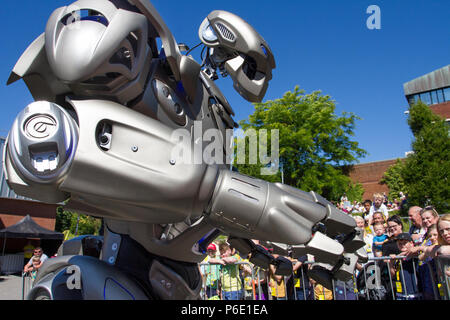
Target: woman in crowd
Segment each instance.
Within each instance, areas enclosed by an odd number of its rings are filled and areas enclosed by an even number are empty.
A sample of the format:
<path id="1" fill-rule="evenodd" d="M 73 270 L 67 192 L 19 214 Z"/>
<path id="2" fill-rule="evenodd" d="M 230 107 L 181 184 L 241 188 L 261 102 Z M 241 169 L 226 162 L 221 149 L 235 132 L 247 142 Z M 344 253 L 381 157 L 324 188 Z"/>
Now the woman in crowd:
<path id="1" fill-rule="evenodd" d="M 422 218 L 423 227 L 427 230 L 421 239 L 421 244 L 413 247 L 409 249 L 406 253 L 408 257 L 418 256 L 421 253 L 425 251 L 428 246 L 430 251 L 435 245 L 435 243 L 428 241 L 429 237 L 430 230 L 432 230 L 432 226 L 437 226 L 439 219 L 439 215 L 437 211 L 432 206 L 428 206 L 422 209 L 420 213 Z"/>
<path id="2" fill-rule="evenodd" d="M 388 232 L 389 240 L 382 245 L 382 256 L 398 255 L 400 252 L 396 242 L 396 237 L 403 232 L 403 225 L 400 217 L 396 215 L 392 215 L 394 216 L 389 217 L 387 221 L 387 227 Z"/>
<path id="3" fill-rule="evenodd" d="M 424 227 L 428 229 L 431 225 L 437 224 L 437 223 L 439 219 L 439 215 L 437 211 L 435 210 L 433 206 L 428 206 L 421 210 L 421 212 L 422 222 Z"/>
<path id="4" fill-rule="evenodd" d="M 381 212 L 374 212 L 372 216 L 369 220 L 370 231 L 373 235 L 375 234 L 374 229 L 373 227 L 377 224 L 381 223 L 386 229 L 388 228 L 386 219 L 383 213 Z M 388 230 L 388 234 L 389 236 L 389 232 Z"/>
<path id="5" fill-rule="evenodd" d="M 438 237 L 438 245 L 426 247 L 423 253 L 419 257 L 422 261 L 428 257 L 434 258 L 439 255 L 450 255 L 450 214 L 446 214 L 439 218 L 437 223 Z"/>

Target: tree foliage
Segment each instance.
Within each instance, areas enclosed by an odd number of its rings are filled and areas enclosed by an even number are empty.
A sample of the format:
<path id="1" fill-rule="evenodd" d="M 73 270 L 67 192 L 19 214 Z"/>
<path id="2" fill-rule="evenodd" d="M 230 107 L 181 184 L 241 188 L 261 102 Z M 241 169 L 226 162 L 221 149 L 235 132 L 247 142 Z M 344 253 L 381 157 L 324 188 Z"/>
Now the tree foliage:
<path id="1" fill-rule="evenodd" d="M 440 213 L 448 212 L 449 208 L 450 188 L 448 179 L 450 172 L 450 149 L 449 128 L 443 119 L 433 113 L 427 105 L 420 102 L 410 107 L 408 123 L 414 136 L 414 140 L 412 144 L 412 149 L 413 153 L 407 157 L 401 171 L 401 176 L 404 182 L 408 192 L 408 203 L 410 206 L 415 205 L 424 206 L 430 204 L 434 205 Z"/>
<path id="2" fill-rule="evenodd" d="M 355 184 L 351 184 L 346 192 L 347 197 L 349 201 L 354 202 L 352 201 L 362 202 L 363 200 L 363 195 L 365 191 L 361 183 L 357 183 Z"/>
<path id="3" fill-rule="evenodd" d="M 63 209 L 65 208 L 61 206 L 57 208 L 57 212 L 55 226 L 55 230 L 70 235 L 69 238 L 74 236 L 91 234 L 92 235 L 98 235 L 101 225 L 101 220 L 93 217 L 81 214 Z"/>
<path id="4" fill-rule="evenodd" d="M 357 159 L 365 155 L 366 151 L 360 148 L 357 142 L 350 139 L 354 135 L 355 123 L 359 118 L 352 113 L 343 113 L 341 117 L 335 114 L 335 102 L 327 95 L 322 95 L 320 91 L 307 94 L 296 86 L 293 92 L 289 91 L 284 94 L 282 98 L 267 102 L 254 104 L 254 113 L 245 121 L 241 121 L 240 125 L 245 132 L 250 129 L 258 131 L 266 129 L 268 133 L 268 150 L 270 150 L 270 130 L 276 129 L 279 133 L 279 160 L 283 170 L 284 183 L 307 191 L 312 190 L 331 200 L 338 200 L 342 194 L 353 190 L 356 195 L 361 193 L 362 186 L 353 185 L 349 177 L 343 173 L 343 168 L 357 162 Z M 273 182 L 281 182 L 281 170 L 273 175 L 261 175 L 261 168 L 265 165 L 258 160 L 258 164 L 237 164 L 236 166 L 240 172 Z"/>
<path id="5" fill-rule="evenodd" d="M 404 164 L 401 159 L 397 159 L 395 164 L 389 167 L 384 174 L 380 182 L 387 185 L 389 189 L 389 193 L 388 198 L 392 201 L 401 197 L 400 192 L 407 193 L 408 191 L 402 176 L 402 172 L 404 169 Z"/>

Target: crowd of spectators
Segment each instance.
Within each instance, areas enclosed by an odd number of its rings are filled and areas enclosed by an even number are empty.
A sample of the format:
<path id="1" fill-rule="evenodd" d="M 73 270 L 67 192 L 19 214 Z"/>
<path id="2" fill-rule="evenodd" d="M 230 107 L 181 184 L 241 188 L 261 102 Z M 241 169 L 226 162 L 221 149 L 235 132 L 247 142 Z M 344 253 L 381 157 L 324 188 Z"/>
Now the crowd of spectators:
<path id="1" fill-rule="evenodd" d="M 443 295 L 442 287 L 439 283 L 439 274 L 443 271 L 435 266 L 435 258 L 440 255 L 449 255 L 450 251 L 450 214 L 439 215 L 433 206 L 428 206 L 424 208 L 413 206 L 408 209 L 408 228 L 406 228 L 402 218 L 396 214 L 391 215 L 382 202 L 383 195 L 375 194 L 371 205 L 366 207 L 364 212 L 354 216 L 357 226 L 362 229 L 365 243 L 365 250 L 370 258 L 378 257 L 382 259 L 378 265 L 381 269 L 381 277 L 384 283 L 384 291 L 382 295 L 384 299 L 411 300 L 423 299 L 428 300 L 434 300 Z M 363 270 L 363 265 L 358 265 L 358 270 Z M 364 203 L 371 203 L 367 199 Z M 390 289 L 394 294 L 390 295 Z M 368 263 L 373 264 L 374 260 Z"/>
<path id="2" fill-rule="evenodd" d="M 376 209 L 381 208 L 376 211 L 382 211 L 383 213 L 401 210 L 406 204 L 407 196 L 400 192 L 400 197 L 393 200 L 394 201 L 389 200 L 387 195 L 383 192 L 384 193 L 377 193 L 373 200 L 366 200 L 362 202 L 356 201 L 351 202 L 345 194 L 341 198 L 335 205 L 342 211 L 349 214 L 356 215 L 362 214 L 367 212 L 372 207 L 375 207 L 375 201 L 376 203 Z M 375 208 L 373 208 L 371 212 L 373 213 Z"/>
<path id="3" fill-rule="evenodd" d="M 288 277 L 277 275 L 273 266 L 264 270 L 252 264 L 247 257 L 243 257 L 224 240 L 217 245 L 212 243 L 208 249 L 208 256 L 200 266 L 204 282 L 205 299 L 240 300 L 321 300 L 344 299 L 348 300 L 362 298 L 386 300 L 392 299 L 401 300 L 437 300 L 444 294 L 440 282 L 441 269 L 435 263 L 436 257 L 443 255 L 450 255 L 450 214 L 440 214 L 431 206 L 423 208 L 416 206 L 409 207 L 407 220 L 403 221 L 401 217 L 394 212 L 400 203 L 389 203 L 385 194 L 375 194 L 372 200 L 367 200 L 361 203 L 357 202 L 350 206 L 346 196 L 341 197 L 341 202 L 337 204 L 337 208 L 351 208 L 347 212 L 354 217 L 357 227 L 362 230 L 367 254 L 369 259 L 367 263 L 357 263 L 354 279 L 346 283 L 337 280 L 333 289 L 324 287 L 308 277 L 308 271 L 315 258 L 309 254 L 298 258 L 284 257 L 291 260 L 293 265 L 293 275 Z M 374 264 L 380 271 L 380 286 L 369 292 L 366 287 L 367 267 Z"/>

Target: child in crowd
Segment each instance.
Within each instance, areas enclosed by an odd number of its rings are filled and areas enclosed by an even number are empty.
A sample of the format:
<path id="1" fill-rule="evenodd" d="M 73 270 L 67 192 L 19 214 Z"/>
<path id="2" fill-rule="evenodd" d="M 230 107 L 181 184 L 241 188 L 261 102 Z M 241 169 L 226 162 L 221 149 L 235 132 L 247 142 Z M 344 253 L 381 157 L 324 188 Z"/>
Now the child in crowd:
<path id="1" fill-rule="evenodd" d="M 388 210 L 385 204 L 383 203 L 385 199 L 383 195 L 379 193 L 375 193 L 373 203 L 370 209 L 369 216 L 369 218 L 372 218 L 373 213 L 378 212 L 382 212 L 386 220 L 389 216 Z"/>
<path id="2" fill-rule="evenodd" d="M 40 256 L 34 255 L 32 258 L 32 264 L 31 275 L 32 281 L 34 281 L 36 277 L 38 268 L 41 264 Z"/>
<path id="3" fill-rule="evenodd" d="M 420 280 L 422 294 L 424 300 L 434 300 L 434 283 L 438 283 L 437 279 L 434 273 L 430 273 L 429 265 L 434 271 L 435 267 L 433 259 L 425 256 L 424 251 L 420 251 L 419 255 L 418 270 L 418 276 Z M 438 234 L 437 225 L 433 223 L 427 230 L 427 237 L 425 238 L 421 248 L 424 248 L 433 246 L 438 245 Z M 441 295 L 443 288 L 439 282 L 438 287 L 439 292 Z"/>
<path id="4" fill-rule="evenodd" d="M 272 299 L 275 300 L 287 300 L 286 290 L 286 286 L 284 278 L 284 276 L 277 275 L 275 274 L 276 270 L 275 266 L 274 265 L 270 265 L 269 272 L 269 279 L 270 281 L 269 286 L 271 287 L 271 291 Z M 275 258 L 279 257 L 275 253 L 274 258 Z"/>
<path id="5" fill-rule="evenodd" d="M 427 246 L 436 245 L 438 244 L 438 233 L 437 226 L 436 224 L 432 224 L 427 230 L 427 236 L 425 245 Z"/>
<path id="6" fill-rule="evenodd" d="M 372 246 L 374 254 L 377 258 L 382 256 L 382 245 L 388 240 L 388 236 L 385 232 L 385 227 L 383 223 L 376 223 L 373 228 L 374 230 L 375 235 L 373 239 L 373 246 Z"/>
<path id="7" fill-rule="evenodd" d="M 216 258 L 216 252 L 217 248 L 215 244 L 211 243 L 207 248 L 207 257 L 203 260 L 203 264 L 200 269 L 202 275 L 205 282 L 205 293 L 208 299 L 212 299 L 220 295 L 218 284 L 219 280 L 219 276 L 220 266 L 225 263 L 220 259 Z"/>
<path id="8" fill-rule="evenodd" d="M 219 244 L 219 250 L 221 258 L 224 263 L 221 267 L 221 274 L 222 296 L 222 300 L 240 300 L 243 298 L 242 285 L 239 272 L 239 266 L 235 264 L 241 260 L 237 254 L 233 254 L 233 251 L 230 246 L 227 242 L 224 241 Z"/>
<path id="9" fill-rule="evenodd" d="M 416 280 L 417 268 L 417 261 L 412 261 L 415 259 L 407 258 L 402 260 L 392 260 L 390 264 L 390 270 L 392 278 L 395 283 L 396 292 L 395 295 L 397 300 L 418 300 L 422 298 L 422 293 L 420 293 L 420 289 Z M 402 233 L 395 237 L 398 248 L 400 251 L 400 255 L 404 255 L 410 248 L 414 247 L 413 239 L 409 233 Z M 394 253 L 391 258 L 395 257 Z"/>
<path id="10" fill-rule="evenodd" d="M 363 203 L 363 209 L 362 216 L 364 219 L 364 220 L 368 222 L 369 220 L 370 208 L 371 210 L 372 205 L 372 201 L 368 199 L 366 199 Z"/>

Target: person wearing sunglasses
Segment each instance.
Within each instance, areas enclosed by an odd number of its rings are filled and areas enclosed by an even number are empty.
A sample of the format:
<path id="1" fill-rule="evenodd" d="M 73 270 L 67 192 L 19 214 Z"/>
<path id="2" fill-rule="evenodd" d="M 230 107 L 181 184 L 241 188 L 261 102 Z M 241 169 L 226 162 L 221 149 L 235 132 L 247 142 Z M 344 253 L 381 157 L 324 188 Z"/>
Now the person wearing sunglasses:
<path id="1" fill-rule="evenodd" d="M 43 249 L 40 247 L 36 247 L 33 252 L 33 256 L 24 267 L 24 272 L 26 272 L 31 271 L 34 267 L 34 269 L 38 270 L 42 265 L 48 258 L 48 257 L 44 252 L 43 254 Z M 39 257 L 40 259 L 40 264 L 33 266 L 33 257 Z"/>
<path id="2" fill-rule="evenodd" d="M 437 224 L 437 223 L 439 219 L 439 215 L 438 213 L 433 206 L 428 206 L 421 210 L 421 217 L 423 222 L 423 226 L 426 228 L 428 228 L 432 225 Z"/>

